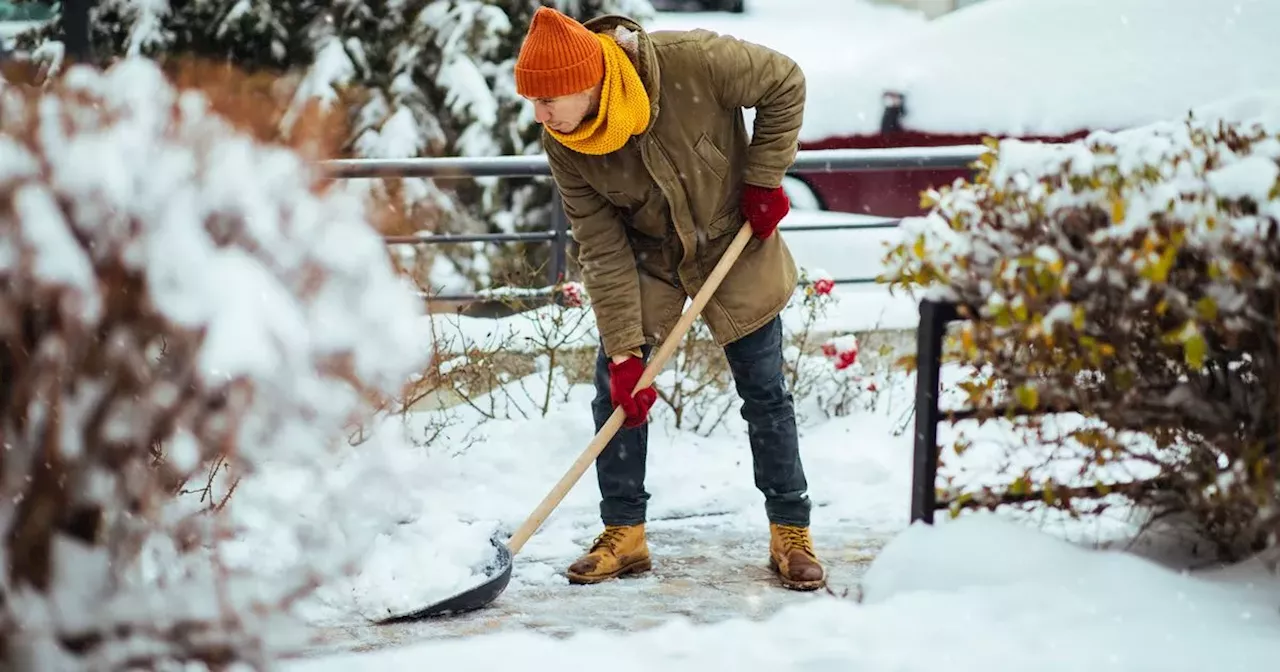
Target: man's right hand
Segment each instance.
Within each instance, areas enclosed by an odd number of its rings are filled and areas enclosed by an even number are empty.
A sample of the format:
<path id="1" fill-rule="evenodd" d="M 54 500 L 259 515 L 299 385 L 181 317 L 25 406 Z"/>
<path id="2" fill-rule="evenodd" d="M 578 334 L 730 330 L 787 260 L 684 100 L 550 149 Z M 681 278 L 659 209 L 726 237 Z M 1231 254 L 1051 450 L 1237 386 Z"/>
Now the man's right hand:
<path id="1" fill-rule="evenodd" d="M 613 356 L 609 365 L 611 399 L 615 407 L 622 407 L 626 416 L 622 426 L 629 428 L 641 426 L 648 421 L 648 412 L 656 400 L 656 391 L 652 385 L 632 394 L 645 369 L 643 359 L 630 355 Z"/>

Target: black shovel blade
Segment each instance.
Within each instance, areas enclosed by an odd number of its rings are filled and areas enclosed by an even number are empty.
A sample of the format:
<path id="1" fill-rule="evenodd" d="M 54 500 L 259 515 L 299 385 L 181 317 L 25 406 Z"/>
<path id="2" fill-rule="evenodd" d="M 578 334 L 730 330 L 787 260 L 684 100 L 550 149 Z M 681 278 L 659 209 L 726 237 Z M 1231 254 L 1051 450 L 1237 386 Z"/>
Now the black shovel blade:
<path id="1" fill-rule="evenodd" d="M 508 546 L 491 537 L 491 543 L 496 547 L 496 555 L 494 560 L 483 569 L 488 578 L 478 585 L 463 591 L 437 602 L 412 611 L 383 618 L 376 622 L 381 625 L 455 615 L 476 610 L 488 605 L 493 601 L 507 588 L 512 572 L 512 556 Z"/>

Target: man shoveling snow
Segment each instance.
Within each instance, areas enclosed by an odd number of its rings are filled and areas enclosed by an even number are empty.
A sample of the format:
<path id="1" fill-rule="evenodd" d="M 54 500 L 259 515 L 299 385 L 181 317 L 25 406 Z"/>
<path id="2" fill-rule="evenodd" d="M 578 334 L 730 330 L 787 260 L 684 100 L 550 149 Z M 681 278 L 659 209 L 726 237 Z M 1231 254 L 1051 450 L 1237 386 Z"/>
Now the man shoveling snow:
<path id="1" fill-rule="evenodd" d="M 608 15 L 580 23 L 552 9 L 538 8 L 514 69 L 519 94 L 533 103 L 537 121 L 543 125 L 543 144 L 579 250 L 578 259 L 600 333 L 592 410 L 598 430 L 621 405 L 627 419 L 596 460 L 604 531 L 566 573 L 572 583 L 594 583 L 652 567 L 644 530 L 648 494 L 644 487 L 648 413 L 657 396 L 651 385 L 633 395 L 653 346 L 671 332 L 687 299 L 698 292 L 746 219 L 755 233 L 701 315 L 727 358 L 747 422 L 756 486 L 763 494 L 771 532 L 770 561 L 785 586 L 808 591 L 825 585 L 826 573 L 815 555 L 809 531 L 810 502 L 799 452 L 793 400 L 783 377 L 781 314 L 797 284 L 796 262 L 775 229 L 790 207 L 780 183 L 795 157 L 806 93 L 804 76 L 793 60 L 761 46 L 702 30 L 648 33 L 627 17 Z M 743 108 L 755 108 L 754 134 L 748 142 Z"/>

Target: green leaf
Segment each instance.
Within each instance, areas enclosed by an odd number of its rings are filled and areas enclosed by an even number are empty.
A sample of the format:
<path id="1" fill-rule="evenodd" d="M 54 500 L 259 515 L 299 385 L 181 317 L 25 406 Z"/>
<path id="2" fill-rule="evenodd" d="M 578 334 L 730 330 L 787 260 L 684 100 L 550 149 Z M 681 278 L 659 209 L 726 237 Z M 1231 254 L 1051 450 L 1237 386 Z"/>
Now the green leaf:
<path id="1" fill-rule="evenodd" d="M 1201 320 L 1206 321 L 1213 321 L 1217 319 L 1218 309 L 1216 302 L 1211 297 L 1205 296 L 1198 300 L 1195 304 L 1196 311 Z"/>
<path id="2" fill-rule="evenodd" d="M 1195 333 L 1185 339 L 1183 345 L 1184 353 L 1184 357 L 1188 365 L 1194 369 L 1199 369 L 1203 367 L 1207 352 L 1207 343 L 1202 333 L 1197 329 Z"/>
<path id="3" fill-rule="evenodd" d="M 1177 246 L 1170 244 L 1164 248 L 1157 262 L 1148 267 L 1146 275 L 1152 281 L 1158 283 L 1165 283 L 1175 260 L 1178 250 Z"/>
<path id="4" fill-rule="evenodd" d="M 1038 407 L 1038 389 L 1029 385 L 1021 385 L 1015 391 L 1015 397 L 1020 406 L 1029 410 L 1036 410 Z"/>
<path id="5" fill-rule="evenodd" d="M 1084 306 L 1077 303 L 1073 308 L 1072 315 L 1072 323 L 1074 328 L 1078 331 L 1084 330 L 1086 317 L 1086 312 Z"/>

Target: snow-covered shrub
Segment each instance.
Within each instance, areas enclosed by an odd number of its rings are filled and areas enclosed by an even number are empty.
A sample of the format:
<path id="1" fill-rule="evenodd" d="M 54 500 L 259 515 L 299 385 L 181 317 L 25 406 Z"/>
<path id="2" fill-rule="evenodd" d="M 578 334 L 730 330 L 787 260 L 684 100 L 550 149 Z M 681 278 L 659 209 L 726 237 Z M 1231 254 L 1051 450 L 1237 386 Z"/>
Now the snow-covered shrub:
<path id="1" fill-rule="evenodd" d="M 1007 140 L 985 155 L 976 180 L 925 194 L 933 209 L 927 216 L 905 221 L 905 242 L 887 255 L 892 268 L 883 278 L 895 285 L 926 287 L 934 296 L 957 302 L 982 319 L 966 323 L 957 336 L 961 360 L 990 372 L 985 383 L 970 385 L 967 402 L 991 417 L 997 405 L 1013 402 L 1041 411 L 1074 408 L 1093 420 L 1058 439 L 1081 464 L 1075 485 L 1115 480 L 1119 463 L 1155 473 L 1133 496 L 1159 513 L 1185 513 L 1229 557 L 1263 544 L 1276 513 L 1280 411 L 1280 123 L 1186 119 L 1113 133 L 1098 132 L 1079 142 L 1056 146 Z M 1061 483 L 1030 483 L 1015 473 L 1011 490 L 1021 494 L 1042 486 L 1051 505 L 1071 507 Z M 1148 436 L 1157 448 L 1150 452 L 1118 437 L 1125 431 Z"/>
<path id="2" fill-rule="evenodd" d="M 0 88 L 0 440 L 0 521 L 5 535 L 0 543 L 0 668 L 42 670 L 163 668 L 194 660 L 218 667 L 239 659 L 258 666 L 268 656 L 272 619 L 350 563 L 361 547 L 347 522 L 360 515 L 359 491 L 378 487 L 331 468 L 348 428 L 400 388 L 423 365 L 428 347 L 419 328 L 420 302 L 391 268 L 384 245 L 368 224 L 361 200 L 331 188 L 294 150 L 260 144 L 215 115 L 199 92 L 175 90 L 149 60 L 126 59 L 104 72 L 75 68 L 45 91 Z M 293 470 L 294 482 L 256 483 L 254 516 L 269 522 L 283 549 L 256 547 L 237 564 L 218 551 L 238 534 L 226 516 L 180 491 L 184 481 L 220 461 L 246 481 L 266 470 Z M 287 565 L 287 570 L 260 575 L 268 556 Z"/>

